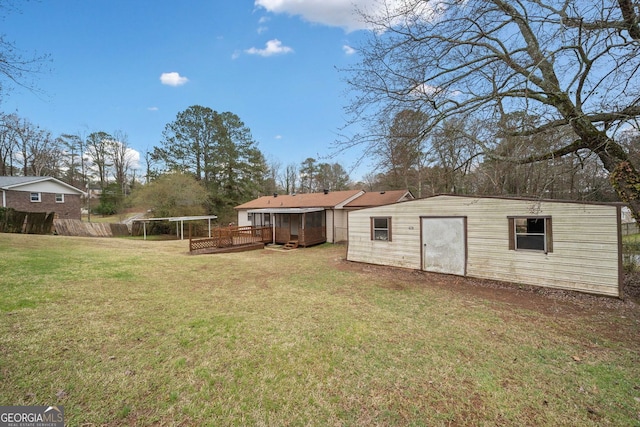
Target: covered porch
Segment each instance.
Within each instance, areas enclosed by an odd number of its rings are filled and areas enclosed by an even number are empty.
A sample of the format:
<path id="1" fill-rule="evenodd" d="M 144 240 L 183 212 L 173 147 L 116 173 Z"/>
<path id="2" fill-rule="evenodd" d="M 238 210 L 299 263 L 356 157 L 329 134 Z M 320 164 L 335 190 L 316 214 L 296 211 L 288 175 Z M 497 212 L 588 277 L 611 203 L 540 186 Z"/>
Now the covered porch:
<path id="1" fill-rule="evenodd" d="M 272 231 L 272 243 L 279 244 L 301 246 L 306 247 L 326 242 L 326 218 L 324 208 L 264 208 L 248 210 L 253 227 L 271 227 Z"/>

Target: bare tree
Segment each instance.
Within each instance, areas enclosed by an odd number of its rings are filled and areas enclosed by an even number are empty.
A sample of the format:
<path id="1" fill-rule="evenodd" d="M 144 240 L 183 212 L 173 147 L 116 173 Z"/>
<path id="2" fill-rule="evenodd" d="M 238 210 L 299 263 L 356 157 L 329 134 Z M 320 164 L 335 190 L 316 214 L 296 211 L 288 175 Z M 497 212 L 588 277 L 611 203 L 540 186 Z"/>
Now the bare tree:
<path id="1" fill-rule="evenodd" d="M 0 33 L 0 98 L 5 95 L 8 89 L 5 82 L 30 89 L 35 91 L 35 86 L 28 79 L 34 75 L 42 72 L 45 65 L 49 60 L 49 55 L 24 56 L 14 42 L 8 39 L 7 35 Z M 0 0 L 0 12 L 6 11 L 13 12 L 16 8 L 13 1 L 9 0 Z M 5 17 L 1 13 L 0 18 Z"/>
<path id="2" fill-rule="evenodd" d="M 379 178 L 378 180 L 379 175 L 373 172 L 369 172 L 364 175 L 361 182 L 357 184 L 362 184 L 362 187 L 367 191 L 373 191 L 381 189 L 380 187 Z"/>
<path id="3" fill-rule="evenodd" d="M 114 137 L 105 132 L 100 131 L 89 134 L 86 141 L 86 152 L 88 155 L 91 163 L 95 166 L 101 190 L 104 190 L 108 182 L 108 172 L 112 165 L 110 155 L 110 148 Z"/>
<path id="4" fill-rule="evenodd" d="M 110 142 L 109 146 L 111 151 L 110 155 L 112 162 L 115 181 L 124 196 L 126 193 L 126 188 L 128 176 L 133 162 L 133 156 L 128 143 L 128 135 L 120 130 L 113 133 L 114 138 Z"/>
<path id="5" fill-rule="evenodd" d="M 424 137 L 422 133 L 423 122 L 427 120 L 422 113 L 411 110 L 403 110 L 394 116 L 392 123 L 386 133 L 387 137 L 381 140 L 372 153 L 378 160 L 377 169 L 387 177 L 386 188 L 395 189 L 408 189 L 412 187 L 418 187 L 415 178 L 420 167 L 420 159 L 423 147 Z M 384 123 L 380 125 L 384 127 Z"/>
<path id="6" fill-rule="evenodd" d="M 14 144 L 16 161 L 21 163 L 22 174 L 25 176 L 41 176 L 44 174 L 55 176 L 59 174 L 60 168 L 61 152 L 55 141 L 51 136 L 50 132 L 42 129 L 28 120 L 14 115 L 9 115 L 5 123 L 11 130 L 11 135 L 15 140 Z"/>
<path id="7" fill-rule="evenodd" d="M 640 86 L 638 80 L 640 69 L 640 28 L 637 2 L 630 0 L 600 0 L 596 2 L 577 0 L 522 0 L 515 2 L 500 0 L 437 1 L 407 0 L 395 8 L 389 3 L 383 15 L 361 14 L 375 30 L 360 50 L 363 60 L 355 67 L 347 70 L 347 80 L 355 95 L 348 109 L 354 120 L 377 124 L 376 117 L 407 109 L 424 112 L 429 118 L 422 131 L 427 134 L 442 121 L 461 115 L 472 115 L 480 120 L 498 121 L 500 116 L 516 111 L 525 111 L 538 120 L 532 127 L 508 129 L 510 135 L 525 137 L 567 127 L 575 135 L 569 142 L 550 151 L 512 160 L 528 163 L 556 158 L 585 150 L 595 154 L 608 172 L 619 199 L 628 204 L 636 219 L 640 221 L 640 176 L 637 165 L 617 139 L 619 132 L 640 116 Z M 374 131 L 346 142 L 345 147 L 363 143 L 376 144 Z M 491 154 L 492 141 L 477 140 L 487 154 Z"/>
<path id="8" fill-rule="evenodd" d="M 29 167 L 29 174 L 36 176 L 49 176 L 60 177 L 61 173 L 62 151 L 58 145 L 57 140 L 52 137 L 51 132 L 37 128 L 28 144 L 28 148 L 31 160 Z"/>
<path id="9" fill-rule="evenodd" d="M 298 167 L 296 163 L 291 163 L 286 166 L 284 174 L 283 184 L 283 188 L 286 194 L 292 194 L 296 192 L 298 183 Z"/>
<path id="10" fill-rule="evenodd" d="M 16 145 L 16 141 L 15 130 L 12 124 L 15 120 L 14 115 L 6 115 L 0 113 L 0 175 L 3 176 L 13 175 L 14 171 L 13 163 L 14 161 L 14 152 Z"/>
<path id="11" fill-rule="evenodd" d="M 270 159 L 268 162 L 268 170 L 265 179 L 263 192 L 267 194 L 271 194 L 278 191 L 278 189 L 283 187 L 279 181 L 279 177 L 281 176 L 281 170 L 282 166 L 280 161 L 276 159 Z"/>
<path id="12" fill-rule="evenodd" d="M 429 138 L 431 151 L 431 160 L 440 167 L 441 175 L 441 183 L 445 192 L 458 193 L 471 193 L 471 187 L 466 181 L 478 154 L 473 142 L 478 139 L 476 131 L 473 127 L 473 121 L 465 118 L 453 118 L 444 121 L 432 132 Z"/>

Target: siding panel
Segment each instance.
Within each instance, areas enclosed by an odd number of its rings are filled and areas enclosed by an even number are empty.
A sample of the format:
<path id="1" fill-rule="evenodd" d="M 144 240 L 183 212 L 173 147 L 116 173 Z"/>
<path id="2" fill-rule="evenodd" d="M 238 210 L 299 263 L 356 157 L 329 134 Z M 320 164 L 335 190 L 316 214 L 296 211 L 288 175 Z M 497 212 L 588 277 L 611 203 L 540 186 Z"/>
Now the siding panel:
<path id="1" fill-rule="evenodd" d="M 431 198 L 354 211 L 349 214 L 349 247 L 347 256 L 348 260 L 416 269 L 421 269 L 420 226 L 420 216 L 467 216 L 468 276 L 540 286 L 582 291 L 619 297 L 619 244 L 617 207 L 613 205 L 602 205 L 561 202 L 451 196 L 437 196 Z M 507 216 L 548 216 L 552 218 L 553 236 L 553 252 L 545 253 L 537 251 L 510 250 L 509 222 Z M 369 221 L 370 216 L 392 216 L 393 242 L 374 242 L 370 240 Z"/>

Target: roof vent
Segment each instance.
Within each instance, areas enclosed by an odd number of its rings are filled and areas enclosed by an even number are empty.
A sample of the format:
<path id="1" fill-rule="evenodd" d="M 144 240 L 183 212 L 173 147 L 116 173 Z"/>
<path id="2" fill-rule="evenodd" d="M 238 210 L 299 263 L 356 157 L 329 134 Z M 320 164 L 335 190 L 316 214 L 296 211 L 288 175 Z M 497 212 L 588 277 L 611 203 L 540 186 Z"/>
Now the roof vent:
<path id="1" fill-rule="evenodd" d="M 278 197 L 278 193 L 276 192 L 274 192 L 273 195 L 274 199 L 276 197 Z"/>
<path id="2" fill-rule="evenodd" d="M 329 193 L 329 190 L 328 189 L 324 189 L 323 191 L 325 195 Z"/>

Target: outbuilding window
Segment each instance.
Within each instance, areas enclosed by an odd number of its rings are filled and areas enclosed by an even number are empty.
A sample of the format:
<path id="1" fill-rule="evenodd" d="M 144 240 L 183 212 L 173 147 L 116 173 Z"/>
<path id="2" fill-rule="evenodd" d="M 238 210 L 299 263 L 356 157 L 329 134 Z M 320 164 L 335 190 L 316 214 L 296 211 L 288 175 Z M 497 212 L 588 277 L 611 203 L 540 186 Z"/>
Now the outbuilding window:
<path id="1" fill-rule="evenodd" d="M 551 217 L 508 217 L 509 227 L 509 250 L 527 250 L 540 251 L 546 253 L 553 252 Z"/>
<path id="2" fill-rule="evenodd" d="M 64 203 L 64 194 L 60 193 L 56 193 L 55 195 L 55 199 L 56 203 Z"/>
<path id="3" fill-rule="evenodd" d="M 41 193 L 37 192 L 33 192 L 31 193 L 30 194 L 30 198 L 31 202 L 41 202 Z"/>
<path id="4" fill-rule="evenodd" d="M 371 239 L 378 241 L 391 241 L 391 217 L 371 217 Z"/>

